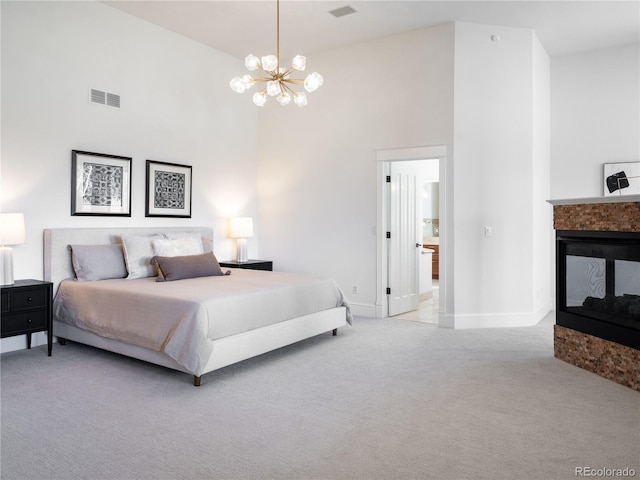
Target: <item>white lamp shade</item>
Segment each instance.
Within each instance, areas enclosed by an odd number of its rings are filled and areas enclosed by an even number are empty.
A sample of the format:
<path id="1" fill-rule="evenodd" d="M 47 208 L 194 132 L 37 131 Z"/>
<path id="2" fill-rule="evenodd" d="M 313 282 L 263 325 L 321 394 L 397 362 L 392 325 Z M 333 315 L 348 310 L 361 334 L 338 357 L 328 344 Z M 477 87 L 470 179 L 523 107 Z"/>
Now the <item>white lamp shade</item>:
<path id="1" fill-rule="evenodd" d="M 235 238 L 247 238 L 253 236 L 253 222 L 251 217 L 238 217 L 230 219 L 230 229 L 230 237 Z"/>
<path id="2" fill-rule="evenodd" d="M 0 213 L 0 245 L 17 245 L 25 243 L 26 239 L 24 216 L 23 213 Z"/>

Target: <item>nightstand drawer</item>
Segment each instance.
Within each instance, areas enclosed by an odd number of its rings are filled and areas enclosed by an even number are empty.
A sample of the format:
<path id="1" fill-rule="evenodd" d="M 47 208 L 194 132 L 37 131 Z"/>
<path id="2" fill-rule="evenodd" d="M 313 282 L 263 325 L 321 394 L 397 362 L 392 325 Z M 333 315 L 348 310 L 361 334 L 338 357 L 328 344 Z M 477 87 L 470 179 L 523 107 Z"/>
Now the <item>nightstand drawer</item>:
<path id="1" fill-rule="evenodd" d="M 33 330 L 40 331 L 47 328 L 47 312 L 44 310 L 36 310 L 38 311 L 4 315 L 3 314 L 1 328 L 1 336 L 3 337 L 21 333 L 26 333 Z"/>
<path id="2" fill-rule="evenodd" d="M 21 289 L 13 292 L 13 302 L 11 306 L 11 311 L 14 312 L 34 308 L 40 308 L 45 306 L 47 301 L 47 292 L 44 288 L 32 289 L 34 290 Z"/>
<path id="3" fill-rule="evenodd" d="M 3 291 L 1 294 L 1 308 L 0 313 L 4 314 L 10 311 L 10 299 L 9 292 Z"/>

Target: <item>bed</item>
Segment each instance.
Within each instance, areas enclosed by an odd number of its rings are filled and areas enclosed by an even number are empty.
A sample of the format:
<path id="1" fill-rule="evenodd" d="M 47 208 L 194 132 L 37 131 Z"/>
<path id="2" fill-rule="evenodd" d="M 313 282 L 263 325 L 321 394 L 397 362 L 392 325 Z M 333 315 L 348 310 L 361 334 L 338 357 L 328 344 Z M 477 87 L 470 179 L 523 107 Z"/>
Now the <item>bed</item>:
<path id="1" fill-rule="evenodd" d="M 44 233 L 44 278 L 54 284 L 53 333 L 61 344 L 71 340 L 190 374 L 196 387 L 200 385 L 202 375 L 232 364 L 320 334 L 331 332 L 336 335 L 337 329 L 351 322 L 350 306 L 338 285 L 331 279 L 288 273 L 229 268 L 220 269 L 213 253 L 213 230 L 208 227 L 76 228 L 46 229 Z M 193 247 L 196 238 L 202 253 L 189 251 Z M 121 250 L 125 267 L 116 257 Z"/>

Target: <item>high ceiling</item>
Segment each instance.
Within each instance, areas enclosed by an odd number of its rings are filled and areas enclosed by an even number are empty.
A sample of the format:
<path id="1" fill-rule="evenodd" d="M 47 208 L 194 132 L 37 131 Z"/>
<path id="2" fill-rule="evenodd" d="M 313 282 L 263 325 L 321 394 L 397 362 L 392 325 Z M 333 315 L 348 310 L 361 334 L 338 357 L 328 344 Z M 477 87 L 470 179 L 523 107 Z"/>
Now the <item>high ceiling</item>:
<path id="1" fill-rule="evenodd" d="M 532 28 L 549 54 L 555 56 L 636 42 L 640 41 L 640 0 L 570 1 L 557 0 L 553 1 L 457 1 L 403 0 L 393 1 L 371 0 L 366 1 L 282 0 L 280 4 L 280 31 L 281 53 L 283 57 L 299 53 L 306 54 L 429 26 L 455 21 L 504 26 Z M 276 52 L 276 0 L 199 1 L 181 0 L 139 1 L 119 0 L 104 2 L 113 7 L 239 58 L 243 58 L 249 53 L 260 55 Z M 337 18 L 328 12 L 349 5 L 356 13 Z"/>

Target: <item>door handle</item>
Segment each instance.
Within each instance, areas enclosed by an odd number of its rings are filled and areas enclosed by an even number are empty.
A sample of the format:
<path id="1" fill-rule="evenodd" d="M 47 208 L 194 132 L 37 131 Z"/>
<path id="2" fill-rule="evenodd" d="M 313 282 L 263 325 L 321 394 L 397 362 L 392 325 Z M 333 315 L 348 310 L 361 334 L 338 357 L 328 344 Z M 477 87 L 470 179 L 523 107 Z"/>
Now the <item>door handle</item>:
<path id="1" fill-rule="evenodd" d="M 416 247 L 419 248 L 423 247 L 422 246 L 422 244 L 418 243 L 416 243 Z"/>

